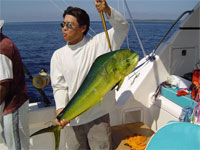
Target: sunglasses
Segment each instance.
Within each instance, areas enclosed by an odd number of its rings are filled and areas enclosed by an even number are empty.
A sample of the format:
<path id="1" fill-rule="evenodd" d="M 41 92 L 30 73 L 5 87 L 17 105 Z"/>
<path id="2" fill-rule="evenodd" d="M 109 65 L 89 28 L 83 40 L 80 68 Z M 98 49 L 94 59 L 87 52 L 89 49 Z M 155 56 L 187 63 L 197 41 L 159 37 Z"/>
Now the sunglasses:
<path id="1" fill-rule="evenodd" d="M 73 29 L 73 25 L 74 26 L 76 25 L 70 22 L 66 23 L 63 22 L 61 23 L 60 24 L 62 28 L 67 27 L 69 29 Z"/>

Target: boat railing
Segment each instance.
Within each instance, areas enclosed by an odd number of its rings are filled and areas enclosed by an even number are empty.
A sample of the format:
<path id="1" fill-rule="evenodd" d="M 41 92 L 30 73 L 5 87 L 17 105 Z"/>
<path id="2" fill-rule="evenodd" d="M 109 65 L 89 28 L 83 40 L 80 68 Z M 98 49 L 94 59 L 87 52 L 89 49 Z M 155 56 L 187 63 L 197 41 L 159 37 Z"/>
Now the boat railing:
<path id="1" fill-rule="evenodd" d="M 155 53 L 158 48 L 161 44 L 166 38 L 171 31 L 174 27 L 181 19 L 181 17 L 182 19 L 184 15 L 188 14 L 192 14 L 194 10 L 190 10 L 183 12 L 174 22 L 169 29 L 165 34 L 163 37 L 156 46 L 154 50 L 153 51 L 152 56 L 156 54 Z"/>

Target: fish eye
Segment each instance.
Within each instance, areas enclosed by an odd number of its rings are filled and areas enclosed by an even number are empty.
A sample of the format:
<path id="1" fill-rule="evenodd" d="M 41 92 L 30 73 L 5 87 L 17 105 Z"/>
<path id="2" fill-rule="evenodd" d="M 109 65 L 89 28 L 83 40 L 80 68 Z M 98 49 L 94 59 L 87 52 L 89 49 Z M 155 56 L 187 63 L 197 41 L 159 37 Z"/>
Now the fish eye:
<path id="1" fill-rule="evenodd" d="M 130 66 L 130 62 L 129 59 L 126 59 L 127 66 Z"/>

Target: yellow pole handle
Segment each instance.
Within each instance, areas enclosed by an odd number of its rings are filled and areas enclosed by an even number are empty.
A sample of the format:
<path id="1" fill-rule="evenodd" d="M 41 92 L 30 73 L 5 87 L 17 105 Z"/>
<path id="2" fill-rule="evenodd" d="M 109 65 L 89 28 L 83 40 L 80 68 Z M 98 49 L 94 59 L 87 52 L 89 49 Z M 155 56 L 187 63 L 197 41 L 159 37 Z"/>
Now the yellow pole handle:
<path id="1" fill-rule="evenodd" d="M 106 36 L 108 44 L 109 47 L 112 52 L 109 36 L 107 30 L 107 29 L 104 16 L 102 10 L 100 13 L 102 22 L 103 24 L 104 29 Z"/>

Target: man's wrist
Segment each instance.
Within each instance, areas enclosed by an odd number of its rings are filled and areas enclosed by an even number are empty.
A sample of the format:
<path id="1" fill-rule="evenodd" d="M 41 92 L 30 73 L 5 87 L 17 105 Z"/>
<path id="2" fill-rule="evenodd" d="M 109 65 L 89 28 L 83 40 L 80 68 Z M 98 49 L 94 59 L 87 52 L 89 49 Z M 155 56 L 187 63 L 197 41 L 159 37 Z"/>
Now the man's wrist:
<path id="1" fill-rule="evenodd" d="M 109 14 L 107 15 L 110 16 L 111 16 L 111 8 L 108 6 L 106 9 L 105 13 Z"/>

